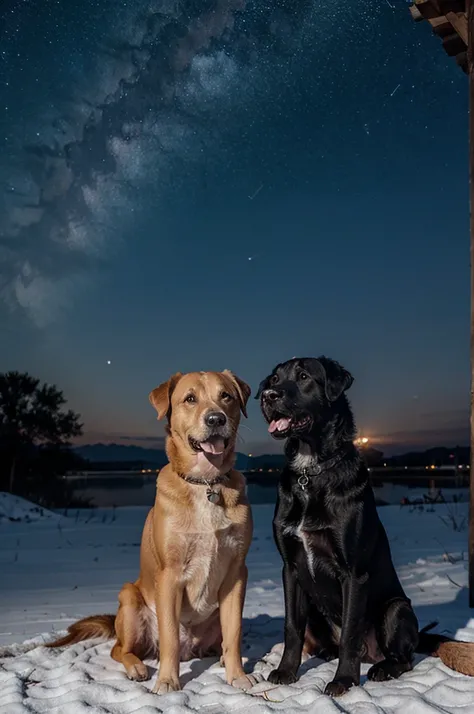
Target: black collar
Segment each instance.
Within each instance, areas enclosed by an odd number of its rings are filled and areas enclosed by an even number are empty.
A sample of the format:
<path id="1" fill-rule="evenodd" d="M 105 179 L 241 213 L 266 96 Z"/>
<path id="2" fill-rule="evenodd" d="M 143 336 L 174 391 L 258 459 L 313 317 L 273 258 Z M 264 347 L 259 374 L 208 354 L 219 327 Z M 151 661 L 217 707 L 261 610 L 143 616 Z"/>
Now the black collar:
<path id="1" fill-rule="evenodd" d="M 206 480 L 199 478 L 183 474 L 178 474 L 182 479 L 188 483 L 195 485 L 200 485 L 210 487 L 222 483 L 229 478 L 231 470 L 230 469 L 227 473 L 218 475 L 214 479 L 210 480 Z"/>
<path id="2" fill-rule="evenodd" d="M 346 449 L 335 454 L 335 456 L 325 461 L 319 461 L 317 455 L 315 454 L 311 457 L 314 464 L 309 468 L 303 468 L 302 473 L 298 476 L 297 482 L 303 490 L 304 490 L 310 480 L 310 476 L 316 476 L 333 468 L 347 457 L 350 455 L 350 450 Z"/>

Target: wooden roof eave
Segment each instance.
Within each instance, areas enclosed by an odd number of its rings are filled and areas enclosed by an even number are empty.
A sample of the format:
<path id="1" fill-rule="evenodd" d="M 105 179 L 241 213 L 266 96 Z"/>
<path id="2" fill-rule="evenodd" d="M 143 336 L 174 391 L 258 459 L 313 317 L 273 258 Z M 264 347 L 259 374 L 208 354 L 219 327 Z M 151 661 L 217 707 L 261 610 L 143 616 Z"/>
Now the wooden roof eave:
<path id="1" fill-rule="evenodd" d="M 467 74 L 468 70 L 467 54 L 468 40 L 468 26 L 466 10 L 466 0 L 416 0 L 409 8 L 413 19 L 418 22 L 425 20 L 431 25 L 433 31 L 442 41 L 443 47 L 448 55 L 456 58 L 458 64 Z"/>

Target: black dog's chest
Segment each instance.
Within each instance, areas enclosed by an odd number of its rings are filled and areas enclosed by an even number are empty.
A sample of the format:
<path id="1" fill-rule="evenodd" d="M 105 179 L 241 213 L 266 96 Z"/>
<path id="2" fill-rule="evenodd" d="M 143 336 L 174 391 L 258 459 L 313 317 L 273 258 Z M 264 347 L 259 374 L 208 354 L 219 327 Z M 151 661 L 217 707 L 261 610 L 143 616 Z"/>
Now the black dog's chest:
<path id="1" fill-rule="evenodd" d="M 303 519 L 298 525 L 292 529 L 293 535 L 301 545 L 305 553 L 306 559 L 309 569 L 312 574 L 316 565 L 320 565 L 327 564 L 326 561 L 330 562 L 333 568 L 337 560 L 331 531 L 326 528 L 321 528 L 315 527 L 314 523 L 306 523 Z"/>
<path id="2" fill-rule="evenodd" d="M 324 509 L 316 509 L 303 497 L 295 500 L 284 531 L 286 536 L 292 538 L 296 547 L 300 550 L 298 561 L 303 561 L 312 579 L 324 574 L 331 577 L 337 577 L 339 570 L 338 564 L 340 560 L 337 545 L 330 522 Z"/>
<path id="3" fill-rule="evenodd" d="M 335 556 L 335 551 L 332 540 L 331 534 L 327 529 L 313 530 L 307 530 L 302 527 L 298 528 L 299 537 L 304 546 L 310 553 L 310 559 L 327 559 L 334 560 Z"/>

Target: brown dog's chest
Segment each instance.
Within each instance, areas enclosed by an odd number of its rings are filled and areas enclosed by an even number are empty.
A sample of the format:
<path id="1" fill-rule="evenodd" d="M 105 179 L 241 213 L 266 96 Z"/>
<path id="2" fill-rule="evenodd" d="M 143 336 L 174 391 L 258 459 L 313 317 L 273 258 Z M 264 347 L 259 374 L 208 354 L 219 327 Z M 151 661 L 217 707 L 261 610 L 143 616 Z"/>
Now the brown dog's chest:
<path id="1" fill-rule="evenodd" d="M 186 526 L 177 536 L 180 543 L 182 562 L 182 576 L 185 586 L 182 615 L 183 624 L 196 624 L 210 615 L 218 607 L 218 591 L 235 557 L 244 548 L 245 538 L 245 527 L 231 518 L 231 512 L 223 506 L 223 499 L 217 504 L 209 502 L 204 489 L 200 489 L 194 500 L 194 507 L 189 514 Z M 180 525 L 175 524 L 176 532 Z"/>

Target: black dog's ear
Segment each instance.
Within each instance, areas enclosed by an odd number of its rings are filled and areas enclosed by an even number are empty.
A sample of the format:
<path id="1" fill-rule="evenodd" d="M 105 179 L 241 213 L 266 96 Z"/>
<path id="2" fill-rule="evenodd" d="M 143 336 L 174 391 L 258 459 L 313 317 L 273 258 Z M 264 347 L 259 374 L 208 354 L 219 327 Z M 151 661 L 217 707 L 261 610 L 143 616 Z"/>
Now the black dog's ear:
<path id="1" fill-rule="evenodd" d="M 317 358 L 324 370 L 326 376 L 325 385 L 326 396 L 329 401 L 333 402 L 339 398 L 343 392 L 347 391 L 351 386 L 354 380 L 353 376 L 336 361 L 332 359 L 322 356 Z"/>
<path id="2" fill-rule="evenodd" d="M 258 400 L 261 396 L 262 392 L 269 386 L 270 377 L 267 377 L 263 380 L 262 380 L 259 386 L 256 394 L 254 398 Z"/>

